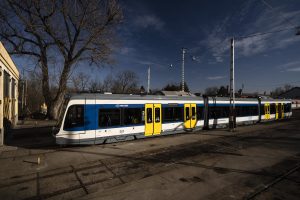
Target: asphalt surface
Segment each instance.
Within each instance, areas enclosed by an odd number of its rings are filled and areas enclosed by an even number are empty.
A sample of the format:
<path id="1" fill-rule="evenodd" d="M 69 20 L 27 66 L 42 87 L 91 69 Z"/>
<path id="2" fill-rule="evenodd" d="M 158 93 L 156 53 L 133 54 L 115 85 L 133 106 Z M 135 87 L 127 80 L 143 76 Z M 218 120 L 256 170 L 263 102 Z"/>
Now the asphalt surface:
<path id="1" fill-rule="evenodd" d="M 294 111 L 292 119 L 240 127 L 233 133 L 223 130 L 214 130 L 180 134 L 111 144 L 88 146 L 61 147 L 54 145 L 54 141 L 50 136 L 50 127 L 31 128 L 14 130 L 7 141 L 12 148 L 0 149 L 0 199 L 176 199 L 300 199 L 300 111 Z"/>

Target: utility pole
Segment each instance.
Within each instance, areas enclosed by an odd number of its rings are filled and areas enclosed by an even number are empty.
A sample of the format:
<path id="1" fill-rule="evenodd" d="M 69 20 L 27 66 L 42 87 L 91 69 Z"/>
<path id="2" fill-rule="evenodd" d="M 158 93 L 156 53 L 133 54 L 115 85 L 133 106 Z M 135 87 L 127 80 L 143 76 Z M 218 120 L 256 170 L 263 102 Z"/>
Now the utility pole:
<path id="1" fill-rule="evenodd" d="M 234 131 L 235 129 L 235 124 L 236 126 L 235 119 L 235 86 L 234 81 L 235 83 L 234 76 L 234 38 L 232 38 L 231 41 L 231 52 L 230 69 L 230 108 L 229 125 L 230 131 Z"/>
<path id="2" fill-rule="evenodd" d="M 151 69 L 149 65 L 148 70 L 148 76 L 147 89 L 147 94 L 151 93 L 150 92 L 150 85 L 151 71 L 150 72 Z"/>
<path id="3" fill-rule="evenodd" d="M 184 92 L 184 65 L 185 63 L 184 64 L 185 60 L 184 62 L 186 50 L 185 48 L 182 48 L 182 92 Z"/>

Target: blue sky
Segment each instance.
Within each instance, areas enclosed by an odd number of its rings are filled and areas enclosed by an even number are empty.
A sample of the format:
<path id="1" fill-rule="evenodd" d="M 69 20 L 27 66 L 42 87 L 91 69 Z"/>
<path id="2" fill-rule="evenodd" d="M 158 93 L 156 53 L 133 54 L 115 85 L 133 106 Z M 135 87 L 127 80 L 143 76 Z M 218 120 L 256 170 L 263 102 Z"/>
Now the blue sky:
<path id="1" fill-rule="evenodd" d="M 261 0 L 191 0 L 187 1 L 173 0 L 150 0 L 146 1 L 140 0 L 121 0 L 124 14 L 124 21 L 117 31 L 121 45 L 115 52 L 114 57 L 116 64 L 98 69 L 84 70 L 93 76 L 102 79 L 108 74 L 127 69 L 135 71 L 139 76 L 141 85 L 147 86 L 147 68 L 150 64 L 152 72 L 151 88 L 161 88 L 169 83 L 178 83 L 181 79 L 181 47 L 187 48 L 185 71 L 186 81 L 192 92 L 203 92 L 207 87 L 225 85 L 229 84 L 230 42 L 228 38 L 248 35 L 259 32 L 267 32 L 300 25 L 300 0 L 265 0 L 270 6 L 265 5 Z M 244 92 L 258 92 L 269 91 L 290 82 L 294 85 L 300 85 L 300 36 L 295 36 L 295 29 L 276 33 L 236 40 L 235 47 L 236 90 L 244 84 Z M 192 60 L 193 55 L 197 60 Z"/>

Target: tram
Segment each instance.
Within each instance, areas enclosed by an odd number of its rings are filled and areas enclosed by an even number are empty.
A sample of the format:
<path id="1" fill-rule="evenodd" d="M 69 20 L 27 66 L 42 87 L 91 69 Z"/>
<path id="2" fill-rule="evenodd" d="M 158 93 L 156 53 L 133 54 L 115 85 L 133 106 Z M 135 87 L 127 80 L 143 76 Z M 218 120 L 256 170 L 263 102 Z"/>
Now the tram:
<path id="1" fill-rule="evenodd" d="M 70 97 L 64 102 L 65 107 L 60 118 L 55 136 L 57 144 L 101 144 L 157 136 L 180 133 L 181 132 L 223 127 L 228 125 L 230 103 L 229 98 L 221 97 L 172 96 L 142 95 L 99 94 L 78 94 Z M 237 98 L 235 101 L 235 120 L 237 125 L 262 122 L 267 121 L 288 118 L 292 115 L 290 100 L 270 99 L 263 99 Z"/>

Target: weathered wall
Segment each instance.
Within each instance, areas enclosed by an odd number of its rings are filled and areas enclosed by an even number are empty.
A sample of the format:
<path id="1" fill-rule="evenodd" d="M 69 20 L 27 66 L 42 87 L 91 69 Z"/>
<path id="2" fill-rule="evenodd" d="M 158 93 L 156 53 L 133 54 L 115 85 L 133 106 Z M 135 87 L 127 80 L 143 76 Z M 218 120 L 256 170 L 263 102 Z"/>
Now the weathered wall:
<path id="1" fill-rule="evenodd" d="M 18 90 L 19 72 L 5 48 L 1 42 L 0 43 L 0 145 L 3 145 L 4 133 L 4 120 L 9 120 L 12 124 L 13 125 L 17 123 L 18 117 Z M 9 77 L 9 81 L 7 82 L 9 85 L 9 93 L 8 97 L 4 98 L 4 73 L 8 73 Z M 15 97 L 12 97 L 12 88 L 14 88 Z M 15 81 L 12 80 L 14 79 Z M 5 117 L 6 119 L 3 118 Z"/>

